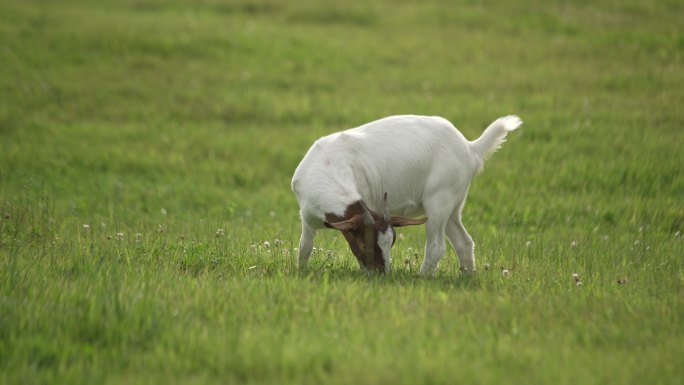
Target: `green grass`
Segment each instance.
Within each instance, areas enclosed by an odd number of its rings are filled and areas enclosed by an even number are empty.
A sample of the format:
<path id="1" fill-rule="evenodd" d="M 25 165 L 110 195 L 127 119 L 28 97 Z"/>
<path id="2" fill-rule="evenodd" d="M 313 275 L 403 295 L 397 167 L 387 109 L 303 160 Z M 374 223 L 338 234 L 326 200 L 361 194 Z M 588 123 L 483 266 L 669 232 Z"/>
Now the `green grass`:
<path id="1" fill-rule="evenodd" d="M 10 1 L 0 3 L 0 255 L 0 384 L 257 383 L 387 383 L 676 384 L 684 377 L 684 241 L 684 130 L 684 4 L 674 1 L 547 2 L 541 1 L 320 3 L 312 1 L 52 1 Z M 332 232 L 320 232 L 307 273 L 294 269 L 299 232 L 298 207 L 288 185 L 292 172 L 314 138 L 387 115 L 405 113 L 442 115 L 473 139 L 496 117 L 515 112 L 525 121 L 473 182 L 463 221 L 476 242 L 477 275 L 462 275 L 451 249 L 434 278 L 418 277 L 424 236 L 421 228 L 405 229 L 393 250 L 393 275 L 372 277 L 360 272 L 342 237 Z M 575 286 L 571 273 L 581 274 L 582 287 Z"/>

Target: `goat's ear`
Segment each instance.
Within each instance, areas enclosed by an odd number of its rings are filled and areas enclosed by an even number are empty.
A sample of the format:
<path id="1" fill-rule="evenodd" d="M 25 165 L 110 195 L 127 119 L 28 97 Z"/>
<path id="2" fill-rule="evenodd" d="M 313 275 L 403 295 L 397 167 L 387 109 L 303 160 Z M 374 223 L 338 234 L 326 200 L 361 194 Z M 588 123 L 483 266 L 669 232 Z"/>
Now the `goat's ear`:
<path id="1" fill-rule="evenodd" d="M 342 231 L 352 231 L 358 229 L 363 221 L 362 216 L 357 214 L 350 219 L 332 223 L 328 222 L 324 222 L 324 226 L 335 229 Z"/>
<path id="2" fill-rule="evenodd" d="M 391 225 L 394 227 L 400 227 L 412 225 L 420 225 L 426 223 L 428 219 L 427 217 L 423 218 L 415 219 L 396 216 L 392 216 L 391 219 Z"/>

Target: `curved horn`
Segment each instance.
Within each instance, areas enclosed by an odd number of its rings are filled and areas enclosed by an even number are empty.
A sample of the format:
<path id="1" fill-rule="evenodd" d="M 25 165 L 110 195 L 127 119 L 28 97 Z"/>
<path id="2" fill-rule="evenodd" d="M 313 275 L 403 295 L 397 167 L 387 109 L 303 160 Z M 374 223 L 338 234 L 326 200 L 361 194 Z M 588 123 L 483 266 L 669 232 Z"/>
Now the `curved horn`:
<path id="1" fill-rule="evenodd" d="M 363 215 L 364 223 L 367 225 L 374 225 L 375 221 L 370 210 L 363 201 L 361 201 L 361 205 L 363 210 Z"/>
<path id="2" fill-rule="evenodd" d="M 387 196 L 387 192 L 384 193 L 383 204 L 383 218 L 386 222 L 390 220 L 390 214 L 388 204 Z"/>

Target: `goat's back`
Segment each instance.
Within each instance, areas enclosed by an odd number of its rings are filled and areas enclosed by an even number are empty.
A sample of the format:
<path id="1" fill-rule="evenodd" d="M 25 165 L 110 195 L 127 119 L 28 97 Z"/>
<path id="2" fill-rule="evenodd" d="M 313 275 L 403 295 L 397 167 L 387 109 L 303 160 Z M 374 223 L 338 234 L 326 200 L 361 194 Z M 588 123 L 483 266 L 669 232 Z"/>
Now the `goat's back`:
<path id="1" fill-rule="evenodd" d="M 426 190 L 457 184 L 468 186 L 477 163 L 464 136 L 448 121 L 444 118 L 409 115 L 384 118 L 355 128 L 322 137 L 314 143 L 296 170 L 293 179 L 293 188 L 301 204 L 314 205 L 317 211 L 329 206 L 338 211 L 354 200 L 363 199 L 372 207 L 379 205 L 385 192 L 389 194 L 389 206 L 393 211 L 401 212 L 409 205 L 419 205 Z"/>

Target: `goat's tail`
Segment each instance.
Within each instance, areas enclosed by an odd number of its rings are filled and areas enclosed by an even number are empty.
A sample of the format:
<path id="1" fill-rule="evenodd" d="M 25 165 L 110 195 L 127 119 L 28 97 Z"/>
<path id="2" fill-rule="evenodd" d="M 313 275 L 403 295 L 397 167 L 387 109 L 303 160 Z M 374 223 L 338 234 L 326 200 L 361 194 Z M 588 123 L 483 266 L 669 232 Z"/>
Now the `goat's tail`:
<path id="1" fill-rule="evenodd" d="M 506 139 L 508 132 L 515 130 L 523 123 L 519 117 L 514 115 L 501 117 L 490 124 L 479 138 L 469 143 L 471 149 L 478 159 L 477 171 L 481 170 L 484 163 L 492 154 L 498 150 Z"/>

